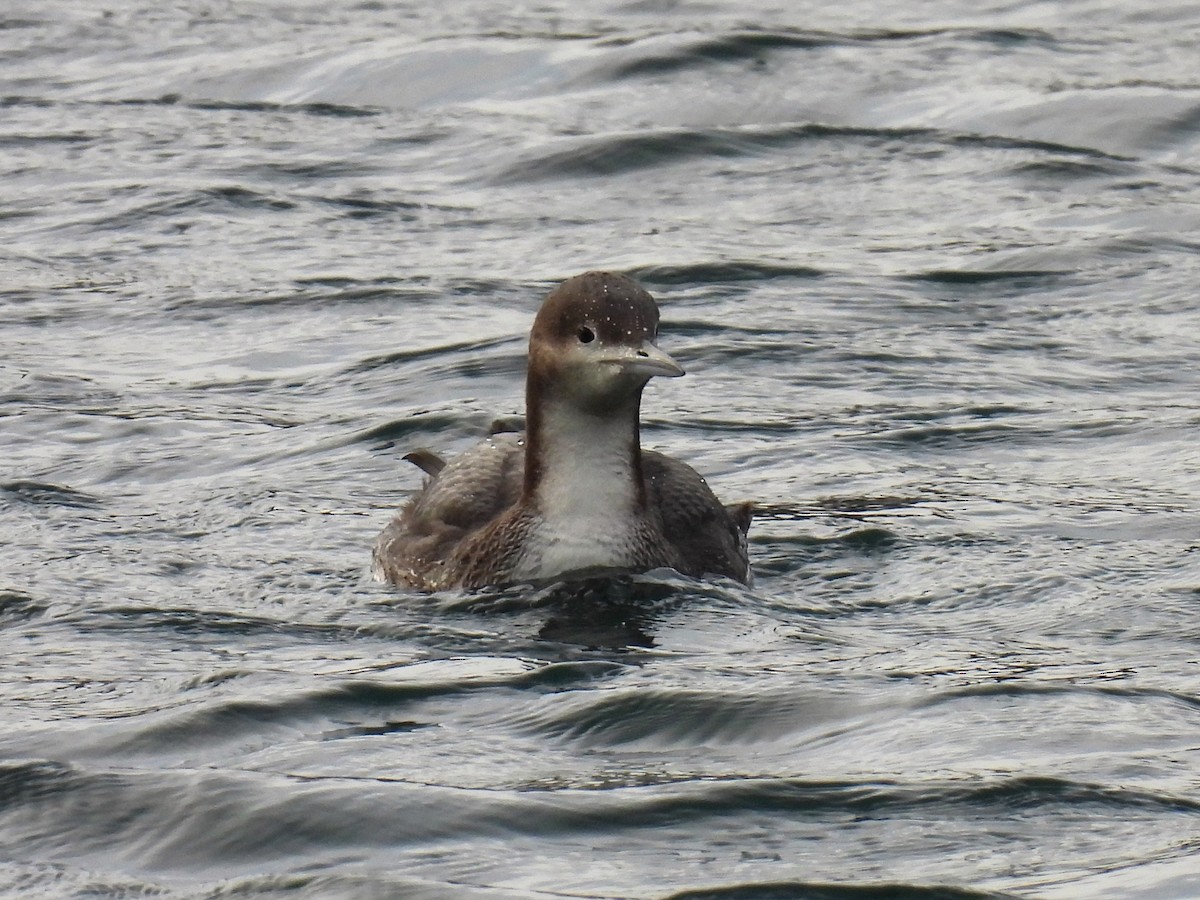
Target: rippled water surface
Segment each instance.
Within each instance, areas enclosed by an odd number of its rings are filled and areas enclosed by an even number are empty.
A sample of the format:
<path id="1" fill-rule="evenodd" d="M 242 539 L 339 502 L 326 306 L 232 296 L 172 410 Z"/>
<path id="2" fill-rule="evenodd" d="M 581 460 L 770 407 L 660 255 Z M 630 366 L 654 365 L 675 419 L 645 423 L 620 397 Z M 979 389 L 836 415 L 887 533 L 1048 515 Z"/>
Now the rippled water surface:
<path id="1" fill-rule="evenodd" d="M 0 14 L 0 886 L 11 897 L 415 897 L 1192 898 L 1200 895 L 1200 82 L 1195 5 L 1134 3 L 624 3 L 130 2 L 13 1 Z M 369 544 L 421 478 L 401 457 L 414 447 L 461 450 L 496 416 L 521 413 L 525 336 L 540 298 L 556 281 L 592 267 L 630 271 L 661 300 L 664 345 L 690 372 L 646 392 L 644 443 L 691 461 L 725 500 L 755 499 L 754 588 L 653 574 L 577 589 L 417 596 L 369 580 Z"/>

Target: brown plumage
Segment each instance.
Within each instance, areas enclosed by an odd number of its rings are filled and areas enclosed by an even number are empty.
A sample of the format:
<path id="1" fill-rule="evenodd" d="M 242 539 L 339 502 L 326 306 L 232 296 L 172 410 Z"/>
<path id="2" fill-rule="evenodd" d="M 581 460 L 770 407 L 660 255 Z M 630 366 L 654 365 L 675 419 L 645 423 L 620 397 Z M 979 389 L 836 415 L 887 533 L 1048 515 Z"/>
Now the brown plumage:
<path id="1" fill-rule="evenodd" d="M 606 571 L 638 572 L 666 566 L 690 576 L 722 575 L 747 583 L 751 580 L 745 539 L 752 514 L 751 503 L 723 507 L 700 476 L 685 463 L 639 447 L 638 418 L 641 391 L 652 375 L 681 376 L 682 369 L 654 345 L 659 314 L 651 296 L 629 278 L 595 271 L 566 281 L 547 297 L 531 331 L 525 433 L 501 430 L 449 462 L 426 450 L 406 456 L 430 476 L 424 488 L 382 532 L 374 550 L 376 576 L 393 583 L 431 590 L 547 579 Z"/>

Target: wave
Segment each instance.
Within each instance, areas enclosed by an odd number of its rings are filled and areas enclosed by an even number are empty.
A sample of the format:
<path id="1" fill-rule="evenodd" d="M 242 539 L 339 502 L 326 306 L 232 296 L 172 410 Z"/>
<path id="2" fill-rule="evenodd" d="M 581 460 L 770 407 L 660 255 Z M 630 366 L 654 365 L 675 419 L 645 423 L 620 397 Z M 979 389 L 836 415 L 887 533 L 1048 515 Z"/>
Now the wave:
<path id="1" fill-rule="evenodd" d="M 495 184 L 530 183 L 546 180 L 606 176 L 704 158 L 746 157 L 782 151 L 808 142 L 847 141 L 870 144 L 935 145 L 1011 150 L 1016 149 L 1125 161 L 1129 158 L 1091 148 L 1041 140 L 952 131 L 927 127 L 861 127 L 811 123 L 796 123 L 776 126 L 753 125 L 697 128 L 678 127 L 654 128 L 636 132 L 562 139 L 551 144 L 551 149 L 534 153 L 500 169 L 490 180 Z"/>

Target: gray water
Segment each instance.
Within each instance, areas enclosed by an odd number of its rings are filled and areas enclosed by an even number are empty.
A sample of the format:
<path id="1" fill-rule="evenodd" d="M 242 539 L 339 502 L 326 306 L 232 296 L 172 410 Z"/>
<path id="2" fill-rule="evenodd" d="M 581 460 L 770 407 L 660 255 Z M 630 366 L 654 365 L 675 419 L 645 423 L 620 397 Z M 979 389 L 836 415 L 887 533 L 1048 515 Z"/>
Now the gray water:
<path id="1" fill-rule="evenodd" d="M 1196 5 L 1100 2 L 778 4 L 718 2 L 457 3 L 14 0 L 0 12 L 0 887 L 3 897 L 405 897 L 1190 898 L 1200 896 L 1200 65 Z M 693 463 L 725 501 L 756 500 L 753 588 L 654 573 L 574 592 L 529 589 L 424 596 L 370 581 L 369 544 L 421 479 L 405 451 L 463 449 L 497 416 L 521 413 L 526 330 L 553 283 L 591 267 L 629 271 L 660 298 L 663 346 L 690 371 L 646 392 L 644 442 Z"/>

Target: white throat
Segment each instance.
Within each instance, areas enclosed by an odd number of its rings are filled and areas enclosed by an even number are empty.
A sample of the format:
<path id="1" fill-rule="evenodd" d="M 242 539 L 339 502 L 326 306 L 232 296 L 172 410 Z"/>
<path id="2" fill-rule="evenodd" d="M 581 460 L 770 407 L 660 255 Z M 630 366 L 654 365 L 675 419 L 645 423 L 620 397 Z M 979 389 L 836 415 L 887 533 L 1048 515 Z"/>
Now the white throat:
<path id="1" fill-rule="evenodd" d="M 591 416 L 565 404 L 544 408 L 538 445 L 540 474 L 533 499 L 542 518 L 520 571 L 520 577 L 549 578 L 568 572 L 597 567 L 622 567 L 631 564 L 635 535 L 641 518 L 639 473 L 634 464 L 637 440 L 637 397 L 633 397 L 633 410 L 605 417 Z"/>

